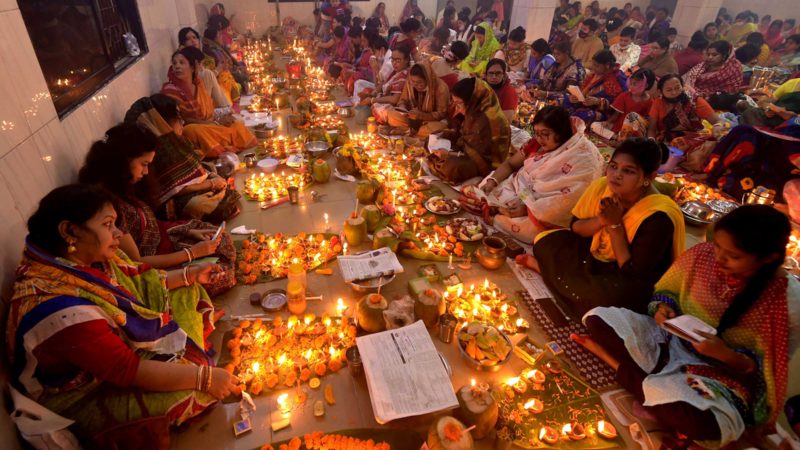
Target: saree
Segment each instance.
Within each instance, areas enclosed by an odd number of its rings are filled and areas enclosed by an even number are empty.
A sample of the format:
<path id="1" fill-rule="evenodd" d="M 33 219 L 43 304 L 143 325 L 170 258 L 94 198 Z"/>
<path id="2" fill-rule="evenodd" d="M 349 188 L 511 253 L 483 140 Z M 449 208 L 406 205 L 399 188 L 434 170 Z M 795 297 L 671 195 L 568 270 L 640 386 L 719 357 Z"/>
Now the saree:
<path id="1" fill-rule="evenodd" d="M 561 96 L 569 85 L 581 85 L 586 75 L 585 69 L 580 61 L 573 60 L 570 64 L 562 67 L 558 62 L 554 63 L 544 76 L 540 85 L 541 89 L 549 93 L 550 98 Z"/>
<path id="2" fill-rule="evenodd" d="M 585 79 L 581 86 L 581 92 L 587 97 L 591 96 L 600 99 L 600 103 L 593 107 L 587 107 L 580 103 L 573 104 L 569 98 L 569 94 L 565 93 L 562 100 L 565 108 L 569 111 L 571 115 L 581 118 L 584 122 L 588 123 L 605 120 L 611 103 L 616 97 L 626 90 L 627 82 L 627 78 L 623 72 L 619 69 L 615 69 L 610 72 L 602 76 L 592 73 Z"/>
<path id="3" fill-rule="evenodd" d="M 482 74 L 485 70 L 487 63 L 501 47 L 501 45 L 495 36 L 491 26 L 484 22 L 477 26 L 485 30 L 485 39 L 482 46 L 476 37 L 472 40 L 470 53 L 461 63 L 459 67 L 463 71 L 470 74 Z M 470 63 L 477 63 L 474 66 Z"/>
<path id="4" fill-rule="evenodd" d="M 99 269 L 78 267 L 70 261 L 50 255 L 28 242 L 18 270 L 8 316 L 7 343 L 15 378 L 28 395 L 55 412 L 75 421 L 78 432 L 87 438 L 116 424 L 135 421 L 149 416 L 166 416 L 172 424 L 178 425 L 195 416 L 215 402 L 209 394 L 191 390 L 168 392 L 142 392 L 134 388 L 121 388 L 97 380 L 89 373 L 81 369 L 56 379 L 38 370 L 37 348 L 50 337 L 72 326 L 98 320 L 105 321 L 140 358 L 165 360 L 170 355 L 180 364 L 211 365 L 211 359 L 206 353 L 204 339 L 213 327 L 209 319 L 215 309 L 199 285 L 167 291 L 163 272 L 132 263 L 122 251 Z M 143 401 L 145 407 L 138 407 L 136 397 Z"/>
<path id="5" fill-rule="evenodd" d="M 530 87 L 541 84 L 545 74 L 555 65 L 555 59 L 552 55 L 548 54 L 537 59 L 533 56 L 530 57 L 528 65 L 528 70 L 529 78 L 525 83 L 527 87 Z"/>
<path id="6" fill-rule="evenodd" d="M 669 364 L 660 372 L 648 375 L 643 384 L 646 406 L 684 401 L 702 410 L 712 410 L 721 430 L 721 440 L 717 442 L 704 442 L 702 446 L 719 447 L 738 439 L 746 428 L 775 422 L 784 404 L 788 382 L 788 363 L 797 339 L 798 291 L 797 281 L 780 272 L 769 282 L 760 297 L 738 322 L 723 332 L 721 337 L 729 347 L 754 359 L 758 365 L 754 375 L 749 376 L 732 372 L 698 354 L 682 340 L 669 336 L 648 317 L 617 308 L 600 308 L 589 313 L 598 316 L 611 326 L 623 340 L 633 360 L 647 373 L 651 373 L 659 357 L 659 345 L 667 344 L 669 349 Z M 656 285 L 650 308 L 650 315 L 654 314 L 659 303 L 665 303 L 674 309 L 677 315 L 691 314 L 715 328 L 734 298 L 745 286 L 744 280 L 727 276 L 716 261 L 713 243 L 701 243 L 688 250 L 677 260 Z"/>
<path id="7" fill-rule="evenodd" d="M 458 132 L 449 131 L 442 134 L 445 138 L 454 141 L 453 149 L 465 153 L 465 156 L 456 156 L 453 151 L 445 160 L 433 159 L 430 165 L 434 173 L 446 181 L 457 183 L 476 176 L 486 176 L 507 158 L 510 146 L 511 132 L 509 123 L 500 106 L 498 98 L 491 87 L 484 81 L 478 78 L 472 95 L 465 105 L 464 119 Z"/>
<path id="8" fill-rule="evenodd" d="M 217 157 L 224 151 L 238 152 L 244 149 L 251 148 L 257 145 L 257 139 L 240 121 L 234 121 L 228 126 L 206 123 L 193 123 L 184 126 L 184 134 L 195 147 L 201 150 L 204 159 Z M 177 102 L 182 117 L 187 120 L 204 121 L 212 121 L 214 112 L 213 102 L 200 79 L 195 78 L 193 87 L 188 85 L 170 73 L 169 80 L 162 87 L 161 93 L 174 98 Z"/>
<path id="9" fill-rule="evenodd" d="M 631 207 L 624 215 L 622 220 L 629 243 L 633 240 L 637 230 L 644 220 L 656 212 L 663 212 L 668 216 L 674 227 L 674 232 L 672 238 L 672 251 L 674 260 L 683 252 L 685 245 L 685 226 L 682 212 L 675 202 L 669 197 L 661 194 L 652 194 L 644 197 Z M 585 219 L 598 216 L 600 209 L 600 199 L 613 196 L 608 186 L 606 177 L 602 177 L 591 184 L 579 200 L 572 212 L 577 219 Z M 611 238 L 608 229 L 604 228 L 593 235 L 590 248 L 592 254 L 597 260 L 607 262 L 616 260 L 611 243 Z"/>
<path id="10" fill-rule="evenodd" d="M 669 74 L 677 74 L 679 69 L 677 63 L 671 54 L 666 52 L 660 56 L 655 56 L 651 54 L 639 61 L 639 69 L 649 69 L 655 74 L 657 79 Z"/>
<path id="11" fill-rule="evenodd" d="M 176 252 L 186 248 L 190 248 L 196 241 L 188 236 L 188 232 L 192 230 L 212 230 L 217 227 L 213 224 L 195 220 L 172 222 L 165 222 L 157 220 L 155 213 L 148 205 L 137 199 L 117 199 L 114 205 L 118 213 L 119 228 L 130 235 L 136 244 L 141 256 L 151 256 Z M 215 253 L 219 258 L 218 264 L 223 268 L 224 274 L 215 282 L 204 287 L 209 295 L 216 296 L 232 288 L 236 284 L 235 271 L 236 251 L 230 233 L 223 233 L 218 247 Z"/>
<path id="12" fill-rule="evenodd" d="M 498 185 L 487 197 L 488 204 L 495 207 L 512 208 L 524 204 L 528 210 L 528 217 L 518 218 L 522 220 L 533 220 L 547 228 L 568 228 L 571 220 L 571 211 L 590 184 L 601 176 L 604 161 L 597 148 L 585 135 L 585 123 L 577 117 L 572 117 L 573 136 L 555 150 L 548 152 L 541 152 L 537 141 L 533 138 L 522 151 L 530 154 L 518 171 Z"/>
<path id="13" fill-rule="evenodd" d="M 529 44 L 523 43 L 514 49 L 511 49 L 507 42 L 501 50 L 508 67 L 509 72 L 513 71 L 520 72 L 525 71 L 528 67 L 528 56 L 531 48 Z"/>
<path id="14" fill-rule="evenodd" d="M 712 151 L 704 168 L 704 172 L 708 174 L 708 183 L 718 188 L 737 199 L 756 186 L 761 186 L 775 190 L 778 197 L 782 195 L 784 185 L 790 180 L 798 177 L 798 164 L 800 164 L 800 139 L 769 129 L 747 125 L 736 126 L 723 138 L 719 141 Z M 800 95 L 799 92 L 786 95 Z"/>
<path id="15" fill-rule="evenodd" d="M 236 82 L 240 84 L 242 92 L 247 90 L 248 75 L 245 66 L 241 63 L 237 62 L 225 46 L 221 45 L 214 41 L 203 37 L 202 42 L 203 51 L 214 59 L 216 64 L 221 70 L 230 74 Z M 222 84 L 221 79 L 219 84 Z"/>
<path id="16" fill-rule="evenodd" d="M 691 69 L 683 76 L 684 83 L 687 88 L 687 92 L 693 92 L 694 96 L 708 97 L 718 92 L 727 93 L 734 93 L 739 92 L 744 83 L 742 65 L 733 54 L 723 63 L 722 67 L 715 71 L 708 71 L 708 67 L 706 62 L 702 62 Z"/>
<path id="17" fill-rule="evenodd" d="M 420 63 L 419 65 L 424 71 L 427 87 L 425 91 L 420 95 L 416 91 L 411 82 L 410 77 L 406 79 L 398 104 L 400 106 L 405 106 L 408 110 L 416 109 L 422 112 L 425 117 L 420 119 L 424 121 L 441 120 L 447 116 L 447 108 L 450 97 L 450 93 L 446 83 L 433 73 L 430 63 Z"/>
<path id="18" fill-rule="evenodd" d="M 381 96 L 388 96 L 394 94 L 402 93 L 406 85 L 409 69 L 405 69 L 401 71 L 393 71 L 383 84 L 381 86 Z M 388 103 L 377 103 L 372 106 L 372 113 L 379 122 L 383 123 L 387 122 L 389 110 L 394 106 Z"/>

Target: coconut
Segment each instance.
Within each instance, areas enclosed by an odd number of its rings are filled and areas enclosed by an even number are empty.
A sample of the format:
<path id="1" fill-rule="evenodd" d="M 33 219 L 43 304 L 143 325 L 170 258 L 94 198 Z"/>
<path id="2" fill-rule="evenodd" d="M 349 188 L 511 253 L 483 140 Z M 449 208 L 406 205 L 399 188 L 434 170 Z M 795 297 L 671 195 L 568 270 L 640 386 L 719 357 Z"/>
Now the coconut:
<path id="1" fill-rule="evenodd" d="M 441 294 L 433 289 L 427 289 L 418 296 L 414 304 L 414 312 L 417 319 L 421 319 L 427 328 L 431 328 L 435 326 L 439 318 L 445 311 L 445 303 Z"/>
<path id="2" fill-rule="evenodd" d="M 474 448 L 474 444 L 473 439 L 469 432 L 465 432 L 466 426 L 452 416 L 443 416 L 434 421 L 429 430 L 427 440 L 427 444 L 430 450 L 470 450 Z"/>
<path id="3" fill-rule="evenodd" d="M 358 302 L 356 310 L 356 316 L 358 323 L 361 328 L 369 333 L 384 331 L 386 327 L 385 321 L 382 312 L 388 308 L 388 302 L 384 297 L 379 294 L 368 294 Z"/>
<path id="4" fill-rule="evenodd" d="M 476 427 L 472 432 L 474 439 L 482 439 L 488 435 L 495 426 L 499 415 L 499 408 L 493 397 L 488 391 L 480 395 L 473 395 L 473 390 L 471 386 L 463 386 L 457 393 L 457 397 L 460 407 L 458 415 L 467 425 Z"/>

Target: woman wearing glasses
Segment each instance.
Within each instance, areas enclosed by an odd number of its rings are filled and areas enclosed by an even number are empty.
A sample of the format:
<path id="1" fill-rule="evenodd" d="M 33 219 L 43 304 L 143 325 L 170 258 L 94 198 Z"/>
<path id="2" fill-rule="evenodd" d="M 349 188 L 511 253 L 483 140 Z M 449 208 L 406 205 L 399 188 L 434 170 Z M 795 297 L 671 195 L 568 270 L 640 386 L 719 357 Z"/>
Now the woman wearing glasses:
<path id="1" fill-rule="evenodd" d="M 487 220 L 492 220 L 497 228 L 525 243 L 532 243 L 536 235 L 543 230 L 569 226 L 572 209 L 588 185 L 602 175 L 603 159 L 595 145 L 584 134 L 585 126 L 582 120 L 570 117 L 568 111 L 558 106 L 547 106 L 537 113 L 533 122 L 534 137 L 518 152 L 509 158 L 481 182 L 478 188 L 485 194 L 487 205 L 484 209 Z"/>
<path id="2" fill-rule="evenodd" d="M 535 241 L 532 255 L 519 255 L 517 262 L 541 273 L 546 284 L 556 297 L 579 316 L 596 306 L 617 306 L 640 312 L 645 312 L 655 284 L 684 249 L 685 227 L 681 210 L 671 198 L 658 193 L 653 183 L 658 168 L 666 159 L 668 152 L 665 145 L 635 137 L 623 142 L 616 150 L 606 169 L 606 175 L 590 184 L 572 210 L 572 217 L 569 228 L 540 234 Z"/>
<path id="3" fill-rule="evenodd" d="M 436 175 L 449 183 L 460 183 L 474 177 L 487 175 L 508 157 L 510 142 L 510 126 L 491 87 L 484 81 L 473 76 L 457 82 L 452 89 L 451 109 L 454 116 L 463 115 L 464 118 L 458 130 L 445 130 L 441 136 L 453 142 L 452 151 L 442 150 L 433 150 L 430 163 L 431 168 Z"/>

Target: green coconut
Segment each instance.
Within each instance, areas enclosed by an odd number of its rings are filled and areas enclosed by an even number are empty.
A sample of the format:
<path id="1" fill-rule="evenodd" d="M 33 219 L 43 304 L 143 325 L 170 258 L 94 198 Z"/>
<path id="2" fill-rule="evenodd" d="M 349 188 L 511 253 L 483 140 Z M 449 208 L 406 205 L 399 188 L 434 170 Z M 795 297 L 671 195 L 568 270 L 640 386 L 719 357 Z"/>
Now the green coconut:
<path id="1" fill-rule="evenodd" d="M 363 208 L 361 212 L 361 216 L 365 219 L 367 226 L 367 233 L 373 233 L 376 229 L 382 217 L 382 214 L 380 210 L 377 206 L 370 204 Z"/>
<path id="2" fill-rule="evenodd" d="M 353 212 L 353 216 L 347 219 L 344 224 L 344 234 L 348 244 L 351 246 L 357 246 L 365 241 L 367 233 L 367 226 L 364 218 L 356 215 Z"/>
<path id="3" fill-rule="evenodd" d="M 470 433 L 465 431 L 467 426 L 451 416 L 443 416 L 434 421 L 429 430 L 427 440 L 427 444 L 430 450 L 470 450 L 474 448 L 474 444 L 473 439 Z"/>
<path id="4" fill-rule="evenodd" d="M 458 412 L 459 417 L 464 420 L 464 423 L 469 426 L 476 426 L 472 431 L 474 439 L 482 439 L 486 437 L 495 426 L 499 416 L 499 407 L 489 391 L 481 395 L 473 396 L 472 386 L 464 386 L 456 394 L 460 408 Z"/>
<path id="5" fill-rule="evenodd" d="M 361 180 L 357 183 L 356 192 L 356 196 L 360 203 L 365 205 L 370 204 L 375 202 L 375 200 L 378 188 L 377 184 L 371 180 Z"/>
<path id="6" fill-rule="evenodd" d="M 326 160 L 318 159 L 313 162 L 312 168 L 312 175 L 315 182 L 320 183 L 325 183 L 329 181 L 331 174 L 331 170 L 330 166 Z"/>
<path id="7" fill-rule="evenodd" d="M 369 333 L 384 331 L 386 328 L 383 312 L 388 308 L 388 301 L 382 295 L 373 293 L 365 296 L 357 303 L 356 312 L 356 316 L 359 326 L 364 330 Z"/>
<path id="8" fill-rule="evenodd" d="M 439 318 L 445 311 L 445 301 L 440 293 L 433 289 L 427 289 L 416 298 L 414 305 L 415 318 L 422 320 L 426 327 L 430 329 L 435 326 Z"/>

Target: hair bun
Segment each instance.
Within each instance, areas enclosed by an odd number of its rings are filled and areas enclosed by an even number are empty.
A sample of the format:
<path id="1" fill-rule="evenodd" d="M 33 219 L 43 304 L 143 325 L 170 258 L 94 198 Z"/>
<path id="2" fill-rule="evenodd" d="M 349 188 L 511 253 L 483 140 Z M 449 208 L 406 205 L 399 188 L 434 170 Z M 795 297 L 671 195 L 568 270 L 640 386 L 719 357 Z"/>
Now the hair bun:
<path id="1" fill-rule="evenodd" d="M 659 149 L 661 156 L 660 158 L 661 164 L 665 164 L 669 158 L 670 154 L 670 148 L 665 143 L 661 142 L 656 142 L 656 143 L 659 148 Z"/>

